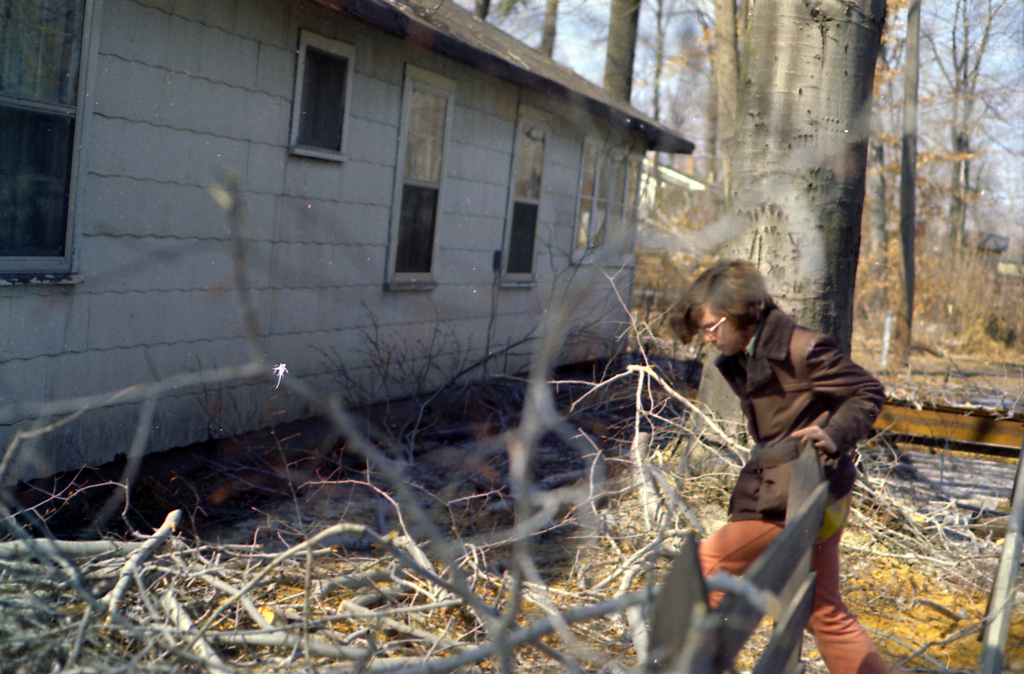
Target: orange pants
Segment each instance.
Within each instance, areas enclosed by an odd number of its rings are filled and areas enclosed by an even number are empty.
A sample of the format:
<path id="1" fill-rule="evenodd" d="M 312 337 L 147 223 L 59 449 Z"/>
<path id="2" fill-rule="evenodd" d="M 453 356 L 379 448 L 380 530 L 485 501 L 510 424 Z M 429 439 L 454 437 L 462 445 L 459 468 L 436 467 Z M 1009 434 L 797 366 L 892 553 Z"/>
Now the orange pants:
<path id="1" fill-rule="evenodd" d="M 812 614 L 807 628 L 815 637 L 818 648 L 831 674 L 887 674 L 888 670 L 867 633 L 845 606 L 840 593 L 839 580 L 839 546 L 843 527 L 828 538 L 817 542 L 813 551 L 812 567 L 817 574 Z M 756 520 L 743 520 L 729 523 L 700 543 L 698 553 L 703 575 L 709 577 L 720 571 L 740 576 L 782 530 L 782 525 Z M 708 596 L 712 609 L 720 603 L 722 592 L 714 592 Z"/>

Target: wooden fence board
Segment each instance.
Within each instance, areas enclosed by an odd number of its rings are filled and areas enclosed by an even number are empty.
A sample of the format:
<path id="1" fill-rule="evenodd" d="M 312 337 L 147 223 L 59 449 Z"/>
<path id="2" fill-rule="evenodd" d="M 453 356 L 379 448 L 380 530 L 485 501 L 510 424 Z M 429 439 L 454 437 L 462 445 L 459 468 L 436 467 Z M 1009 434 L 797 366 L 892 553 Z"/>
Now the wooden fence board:
<path id="1" fill-rule="evenodd" d="M 698 559 L 696 539 L 692 532 L 685 538 L 679 554 L 672 564 L 663 586 L 654 603 L 651 615 L 649 671 L 663 671 L 671 667 L 673 661 L 683 649 L 684 643 L 692 625 L 698 623 L 708 612 L 706 588 Z"/>
<path id="2" fill-rule="evenodd" d="M 793 662 L 792 655 L 797 652 L 802 643 L 803 633 L 812 611 L 816 573 L 811 572 L 803 581 L 787 611 L 780 622 L 775 627 L 772 636 L 751 674 L 785 674 L 789 672 L 796 672 L 799 667 L 799 662 Z"/>

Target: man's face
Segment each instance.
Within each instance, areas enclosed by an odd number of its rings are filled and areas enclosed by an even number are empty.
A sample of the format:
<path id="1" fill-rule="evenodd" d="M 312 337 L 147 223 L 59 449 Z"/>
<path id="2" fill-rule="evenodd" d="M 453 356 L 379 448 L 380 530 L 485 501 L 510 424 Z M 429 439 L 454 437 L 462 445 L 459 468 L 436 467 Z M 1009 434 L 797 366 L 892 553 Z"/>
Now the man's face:
<path id="1" fill-rule="evenodd" d="M 746 330 L 740 330 L 732 320 L 706 308 L 705 308 L 699 321 L 700 333 L 706 343 L 712 344 L 719 352 L 726 356 L 732 356 L 744 350 L 756 329 L 756 325 Z"/>

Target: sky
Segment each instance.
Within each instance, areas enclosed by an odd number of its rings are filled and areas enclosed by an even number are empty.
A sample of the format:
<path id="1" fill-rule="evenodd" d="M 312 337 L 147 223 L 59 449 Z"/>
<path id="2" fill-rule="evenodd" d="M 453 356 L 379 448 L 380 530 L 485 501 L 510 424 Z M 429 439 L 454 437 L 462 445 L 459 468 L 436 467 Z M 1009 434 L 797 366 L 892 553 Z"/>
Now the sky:
<path id="1" fill-rule="evenodd" d="M 1003 234 L 1011 237 L 1015 247 L 1024 248 L 1024 176 L 1024 3 L 1010 1 L 1002 5 L 1004 13 L 1000 31 L 990 46 L 985 64 L 989 79 L 1012 82 L 999 90 L 998 108 L 986 109 L 979 117 L 978 142 L 986 147 L 986 153 L 975 162 L 976 177 L 990 185 L 986 196 L 993 211 L 1006 215 L 990 217 Z M 561 0 L 554 59 L 598 85 L 602 82 L 609 7 L 609 0 Z M 696 155 L 699 161 L 705 145 L 705 123 L 700 106 L 706 97 L 705 82 L 685 79 L 685 73 L 680 73 L 676 96 L 664 91 L 663 97 L 671 100 L 660 116 L 661 121 L 678 129 L 697 144 Z M 948 116 L 949 108 L 941 103 L 944 84 L 935 67 L 936 58 L 922 42 L 922 61 L 922 81 L 919 126 L 922 130 L 930 122 L 940 122 Z M 539 46 L 545 0 L 528 0 L 512 17 L 501 18 L 493 8 L 489 21 L 531 46 Z M 690 0 L 686 2 L 666 2 L 688 13 L 673 23 L 678 27 L 669 48 L 679 46 L 698 37 L 701 29 L 696 17 L 702 11 L 706 21 L 713 20 L 713 8 L 704 0 Z M 932 31 L 941 39 L 949 33 L 945 28 L 952 3 L 945 0 L 935 3 L 923 2 L 922 31 Z M 633 103 L 648 114 L 654 114 L 650 104 L 649 67 L 645 70 L 642 53 L 638 54 Z M 889 13 L 887 30 L 899 40 L 905 37 L 905 8 Z M 949 144 L 947 132 L 919 139 L 919 149 L 934 150 Z M 645 3 L 641 13 L 641 36 L 653 33 L 653 14 L 650 3 Z M 475 0 L 448 0 L 472 10 Z M 501 0 L 492 0 L 495 8 Z"/>
<path id="2" fill-rule="evenodd" d="M 608 32 L 601 22 L 607 22 L 609 0 L 560 0 L 554 60 L 572 69 L 582 76 L 599 85 L 603 79 L 604 57 L 604 40 Z M 539 46 L 544 12 L 544 0 L 529 0 L 526 5 L 508 18 L 499 17 L 496 8 L 501 0 L 492 0 L 492 9 L 488 21 L 535 48 Z M 459 5 L 472 11 L 475 5 L 474 0 L 453 0 Z M 599 42 L 600 48 L 594 48 Z"/>

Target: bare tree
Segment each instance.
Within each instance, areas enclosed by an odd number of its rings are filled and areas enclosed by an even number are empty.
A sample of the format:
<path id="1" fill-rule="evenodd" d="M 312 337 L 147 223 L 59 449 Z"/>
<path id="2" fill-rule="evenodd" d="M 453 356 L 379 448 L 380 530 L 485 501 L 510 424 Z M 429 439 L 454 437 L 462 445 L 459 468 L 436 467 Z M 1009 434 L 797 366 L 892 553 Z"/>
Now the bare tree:
<path id="1" fill-rule="evenodd" d="M 733 159 L 732 211 L 744 227 L 732 250 L 757 262 L 768 278 L 775 295 L 789 307 L 800 321 L 833 335 L 848 350 L 852 328 L 852 294 L 858 257 L 865 178 L 865 164 L 875 63 L 885 16 L 885 0 L 861 0 L 855 3 L 822 2 L 809 5 L 798 0 L 775 0 L 750 4 L 746 21 L 735 152 Z"/>
<path id="2" fill-rule="evenodd" d="M 542 37 L 540 51 L 549 58 L 553 57 L 554 48 L 556 36 L 558 9 L 559 4 L 558 0 L 546 0 L 545 9 L 544 22 L 542 28 Z"/>
<path id="3" fill-rule="evenodd" d="M 915 251 L 916 215 L 916 182 L 918 89 L 920 0 L 911 0 L 908 10 L 908 20 L 905 77 L 901 171 L 900 206 L 900 235 L 902 256 L 901 275 L 901 288 L 894 352 L 901 365 L 909 360 L 913 320 L 916 271 Z"/>
<path id="4" fill-rule="evenodd" d="M 983 71 L 982 66 L 990 46 L 996 21 L 1006 4 L 1005 0 L 955 0 L 951 22 L 948 26 L 948 41 L 941 41 L 931 34 L 926 37 L 950 97 L 950 155 L 951 169 L 949 189 L 948 240 L 954 249 L 964 243 L 968 207 L 972 192 L 971 162 L 978 154 L 972 146 L 972 139 L 979 125 L 977 104 L 982 93 L 979 88 Z"/>
<path id="5" fill-rule="evenodd" d="M 738 53 L 736 0 L 715 0 L 715 14 L 713 60 L 716 101 L 715 117 L 716 121 L 717 153 L 720 181 L 726 195 L 730 194 L 731 178 L 731 156 L 735 130 L 735 116 L 737 108 L 738 84 Z"/>
<path id="6" fill-rule="evenodd" d="M 885 256 L 888 242 L 886 227 L 888 220 L 888 185 L 885 158 L 886 135 L 883 130 L 883 121 L 879 108 L 879 97 L 876 93 L 872 118 L 873 136 L 869 144 L 866 178 L 869 209 L 865 223 L 867 238 L 866 251 L 869 257 L 876 260 Z M 891 80 L 880 82 L 879 73 L 892 73 L 888 60 L 889 53 L 883 40 L 879 49 L 876 67 L 876 88 L 891 89 Z"/>
<path id="7" fill-rule="evenodd" d="M 640 8 L 640 0 L 611 0 L 608 38 L 603 86 L 613 97 L 629 102 L 632 93 L 633 71 L 637 39 Z"/>
<path id="8" fill-rule="evenodd" d="M 860 242 L 860 223 L 864 197 L 866 155 L 875 64 L 886 13 L 885 0 L 861 0 L 855 3 L 821 2 L 810 5 L 798 0 L 764 0 L 748 4 L 743 44 L 728 226 L 731 238 L 721 249 L 725 255 L 753 260 L 764 273 L 773 295 L 799 322 L 834 336 L 843 349 L 849 352 L 852 333 L 853 297 Z M 723 417 L 739 422 L 739 406 L 715 367 L 706 367 L 698 397 Z"/>

